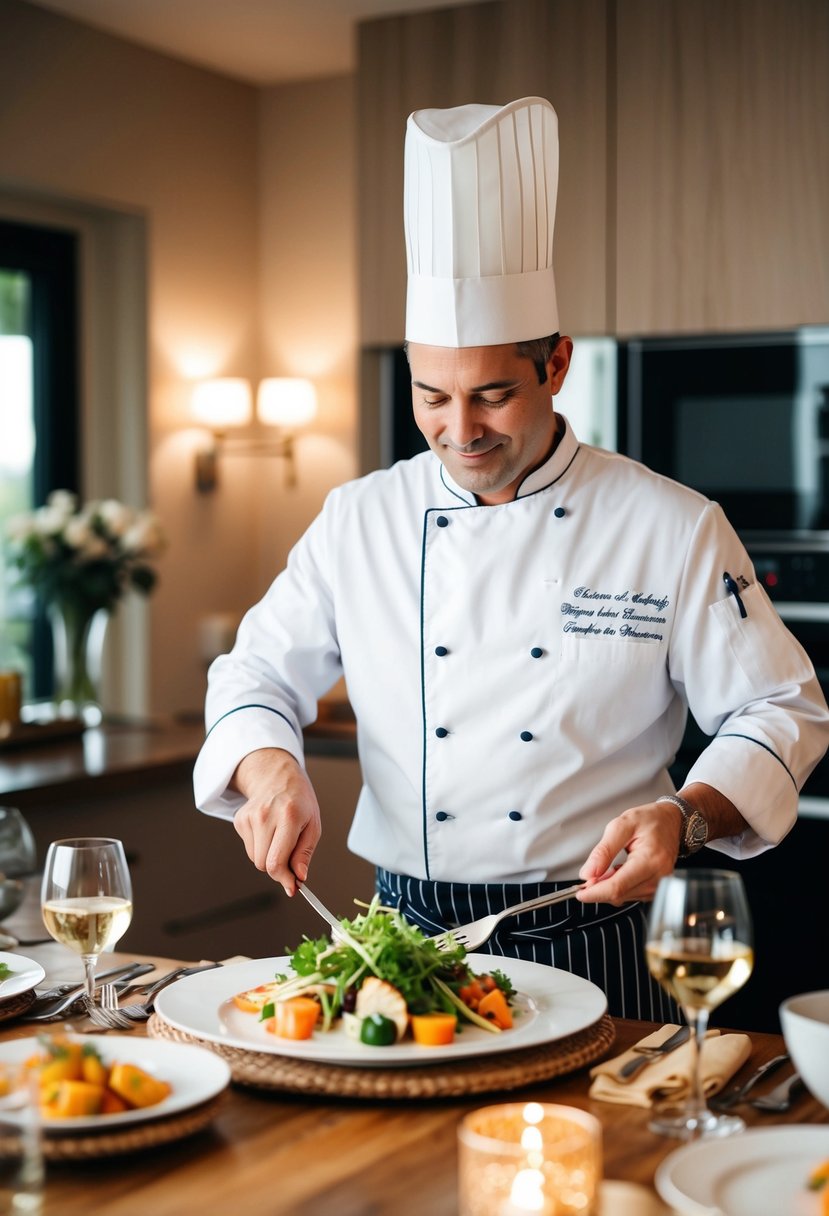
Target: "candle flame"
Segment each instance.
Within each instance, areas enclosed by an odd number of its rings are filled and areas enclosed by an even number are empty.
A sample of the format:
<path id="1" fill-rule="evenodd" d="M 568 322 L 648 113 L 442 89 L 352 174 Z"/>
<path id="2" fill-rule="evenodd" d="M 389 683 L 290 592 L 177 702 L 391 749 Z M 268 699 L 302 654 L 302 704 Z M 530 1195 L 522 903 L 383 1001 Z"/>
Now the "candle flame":
<path id="1" fill-rule="evenodd" d="M 542 1122 L 544 1115 L 544 1111 L 542 1105 L 536 1102 L 531 1102 L 526 1104 L 523 1110 L 523 1117 L 525 1122 L 531 1124 L 536 1124 Z"/>
<path id="2" fill-rule="evenodd" d="M 521 1169 L 516 1175 L 513 1181 L 510 1194 L 510 1202 L 518 1210 L 529 1213 L 544 1211 L 545 1200 L 543 1190 L 544 1175 L 537 1169 Z"/>

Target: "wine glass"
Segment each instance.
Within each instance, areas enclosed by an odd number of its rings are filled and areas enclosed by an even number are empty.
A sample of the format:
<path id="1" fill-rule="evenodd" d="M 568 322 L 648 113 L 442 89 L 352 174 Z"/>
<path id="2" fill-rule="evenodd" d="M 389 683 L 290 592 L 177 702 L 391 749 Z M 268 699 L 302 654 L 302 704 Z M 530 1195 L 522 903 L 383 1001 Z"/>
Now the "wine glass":
<path id="1" fill-rule="evenodd" d="M 17 910 L 23 900 L 26 888 L 22 880 L 35 872 L 37 863 L 35 842 L 30 827 L 18 809 L 10 806 L 0 806 L 0 920 L 4 920 Z M 0 950 L 14 949 L 18 944 L 17 938 L 10 934 L 0 931 Z"/>
<path id="2" fill-rule="evenodd" d="M 41 892 L 41 908 L 44 924 L 51 937 L 80 954 L 84 965 L 87 996 L 94 1001 L 94 974 L 99 954 L 116 943 L 128 928 L 132 918 L 132 895 L 129 871 L 121 841 L 107 838 L 76 838 L 54 841 L 48 848 Z"/>
<path id="3" fill-rule="evenodd" d="M 744 1129 L 744 1120 L 732 1115 L 716 1115 L 707 1107 L 702 1086 L 701 1051 L 710 1012 L 746 983 L 753 969 L 752 927 L 744 886 L 738 873 L 720 870 L 691 869 L 679 870 L 659 881 L 649 916 L 646 946 L 647 964 L 652 975 L 679 1004 L 689 1025 L 693 1025 L 695 1050 L 691 1093 L 684 1105 L 660 1107 L 649 1125 L 654 1132 L 686 1139 L 729 1135 Z"/>

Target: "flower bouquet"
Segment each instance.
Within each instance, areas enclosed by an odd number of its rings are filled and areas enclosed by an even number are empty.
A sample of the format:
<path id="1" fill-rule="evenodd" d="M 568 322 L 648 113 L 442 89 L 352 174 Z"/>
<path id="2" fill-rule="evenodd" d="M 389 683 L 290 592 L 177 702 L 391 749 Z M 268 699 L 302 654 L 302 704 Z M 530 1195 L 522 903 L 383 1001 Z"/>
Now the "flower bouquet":
<path id="1" fill-rule="evenodd" d="M 150 511 L 136 511 L 115 500 L 91 501 L 81 506 L 76 495 L 61 489 L 50 494 L 45 506 L 10 519 L 5 526 L 9 566 L 18 573 L 18 582 L 31 586 L 48 611 L 53 628 L 56 679 L 55 700 L 92 720 L 84 710 L 89 706 L 99 719 L 97 682 L 100 675 L 100 658 L 106 625 L 121 598 L 132 588 L 147 595 L 154 587 L 157 577 L 152 564 L 166 546 L 159 519 Z"/>

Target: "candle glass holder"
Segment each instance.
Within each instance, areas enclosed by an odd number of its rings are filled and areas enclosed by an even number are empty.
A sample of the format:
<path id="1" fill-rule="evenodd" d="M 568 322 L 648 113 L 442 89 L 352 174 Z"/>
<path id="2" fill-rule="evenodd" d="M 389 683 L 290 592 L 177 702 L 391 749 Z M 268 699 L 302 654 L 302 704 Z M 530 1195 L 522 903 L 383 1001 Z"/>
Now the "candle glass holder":
<path id="1" fill-rule="evenodd" d="M 465 1116 L 458 1129 L 459 1155 L 459 1216 L 597 1216 L 602 1170 L 601 1127 L 597 1119 L 576 1107 L 530 1102 L 488 1106 Z"/>

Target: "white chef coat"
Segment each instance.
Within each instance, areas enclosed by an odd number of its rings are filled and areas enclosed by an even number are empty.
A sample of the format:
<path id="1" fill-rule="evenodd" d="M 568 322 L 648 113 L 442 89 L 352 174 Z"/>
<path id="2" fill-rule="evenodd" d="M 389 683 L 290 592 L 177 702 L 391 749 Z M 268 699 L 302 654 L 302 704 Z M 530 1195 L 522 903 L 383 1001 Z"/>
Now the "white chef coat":
<path id="1" fill-rule="evenodd" d="M 514 502 L 485 507 L 453 481 L 431 451 L 335 489 L 263 599 L 244 616 L 233 651 L 211 665 L 206 711 L 208 735 L 195 769 L 196 804 L 208 814 L 231 817 L 244 800 L 227 786 L 240 759 L 257 748 L 284 747 L 302 763 L 302 728 L 315 719 L 317 700 L 344 674 L 358 725 L 358 748 L 364 783 L 348 840 L 352 851 L 387 870 L 424 879 L 478 883 L 549 881 L 574 877 L 612 816 L 674 790 L 667 771 L 683 735 L 687 701 L 699 726 L 713 738 L 686 778 L 707 783 L 732 801 L 751 827 L 712 846 L 733 857 L 750 857 L 782 839 L 796 820 L 798 790 L 827 747 L 829 715 L 811 664 L 757 583 L 749 557 L 718 505 L 626 458 L 581 443 L 559 414 L 565 430 L 550 460 L 527 476 Z M 726 573 L 740 591 L 726 590 Z"/>

